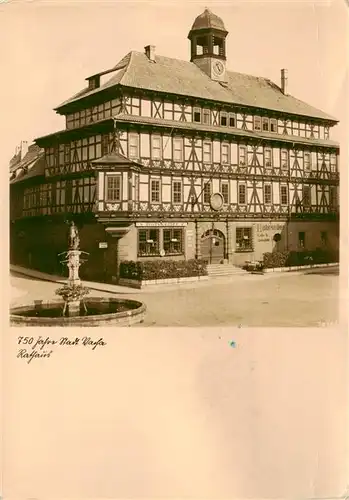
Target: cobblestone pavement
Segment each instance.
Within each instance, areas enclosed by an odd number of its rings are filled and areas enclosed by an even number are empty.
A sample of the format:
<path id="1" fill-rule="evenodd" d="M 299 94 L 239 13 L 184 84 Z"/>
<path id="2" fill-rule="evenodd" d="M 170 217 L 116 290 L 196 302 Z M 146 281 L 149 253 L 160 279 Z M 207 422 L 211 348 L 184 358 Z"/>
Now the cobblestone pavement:
<path id="1" fill-rule="evenodd" d="M 187 327 L 221 326 L 264 327 L 293 326 L 297 327 L 308 326 L 326 326 L 337 322 L 339 315 L 339 268 L 323 268 L 294 273 L 272 273 L 264 275 L 246 275 L 229 278 L 220 278 L 204 282 L 173 287 L 165 286 L 125 293 L 116 295 L 141 300 L 148 306 L 144 326 L 162 327 L 166 326 Z M 54 291 L 58 288 L 57 284 L 11 274 L 11 306 L 27 303 L 36 300 L 54 298 Z M 111 296 L 108 292 L 91 291 L 92 296 Z"/>

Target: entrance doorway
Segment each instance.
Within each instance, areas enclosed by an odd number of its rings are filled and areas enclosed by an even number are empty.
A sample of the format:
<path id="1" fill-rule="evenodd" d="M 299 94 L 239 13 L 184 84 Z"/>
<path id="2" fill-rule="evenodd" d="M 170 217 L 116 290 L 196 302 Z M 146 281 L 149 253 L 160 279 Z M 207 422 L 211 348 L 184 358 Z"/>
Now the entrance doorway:
<path id="1" fill-rule="evenodd" d="M 222 262 L 225 257 L 225 238 L 224 234 L 220 231 L 216 229 L 210 229 L 205 232 L 201 237 L 201 251 L 202 259 L 206 260 L 210 264 L 218 264 Z"/>

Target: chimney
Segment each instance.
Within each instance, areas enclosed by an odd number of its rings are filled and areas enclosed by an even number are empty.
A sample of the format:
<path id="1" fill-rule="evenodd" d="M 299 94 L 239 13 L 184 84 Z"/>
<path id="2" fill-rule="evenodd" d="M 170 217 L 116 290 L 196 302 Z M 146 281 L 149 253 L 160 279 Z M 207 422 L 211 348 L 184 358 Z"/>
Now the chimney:
<path id="1" fill-rule="evenodd" d="M 147 56 L 149 60 L 155 62 L 155 46 L 153 45 L 148 45 L 144 47 L 146 56 Z"/>
<path id="2" fill-rule="evenodd" d="M 281 69 L 281 89 L 284 95 L 285 94 L 286 96 L 287 92 L 288 77 L 287 74 L 288 74 L 287 69 Z"/>

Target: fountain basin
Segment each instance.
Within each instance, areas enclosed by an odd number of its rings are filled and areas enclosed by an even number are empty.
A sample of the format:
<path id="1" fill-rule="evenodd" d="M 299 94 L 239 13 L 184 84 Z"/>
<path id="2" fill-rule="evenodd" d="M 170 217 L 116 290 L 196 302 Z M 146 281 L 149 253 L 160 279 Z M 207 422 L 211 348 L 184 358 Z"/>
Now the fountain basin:
<path id="1" fill-rule="evenodd" d="M 145 316 L 146 308 L 145 304 L 136 300 L 113 298 L 90 297 L 84 300 L 87 310 L 87 314 L 82 305 L 79 316 L 62 316 L 64 304 L 64 300 L 55 300 L 47 301 L 39 300 L 35 301 L 30 304 L 16 307 L 10 308 L 10 322 L 11 326 L 31 326 L 35 327 L 40 326 L 47 327 L 68 326 L 72 327 L 129 326 L 134 324 L 143 322 Z"/>

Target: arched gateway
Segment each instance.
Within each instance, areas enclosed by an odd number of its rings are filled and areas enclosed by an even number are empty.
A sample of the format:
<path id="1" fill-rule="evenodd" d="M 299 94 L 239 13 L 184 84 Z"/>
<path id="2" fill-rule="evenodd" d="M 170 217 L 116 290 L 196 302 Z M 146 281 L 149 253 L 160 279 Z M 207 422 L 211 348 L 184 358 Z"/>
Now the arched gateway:
<path id="1" fill-rule="evenodd" d="M 216 229 L 211 229 L 203 233 L 201 237 L 201 255 L 202 259 L 207 260 L 209 264 L 217 264 L 222 262 L 225 257 L 225 238 L 224 234 L 220 231 Z"/>

